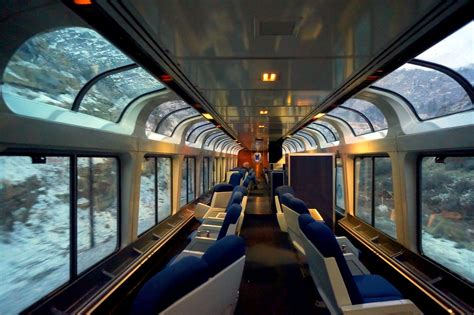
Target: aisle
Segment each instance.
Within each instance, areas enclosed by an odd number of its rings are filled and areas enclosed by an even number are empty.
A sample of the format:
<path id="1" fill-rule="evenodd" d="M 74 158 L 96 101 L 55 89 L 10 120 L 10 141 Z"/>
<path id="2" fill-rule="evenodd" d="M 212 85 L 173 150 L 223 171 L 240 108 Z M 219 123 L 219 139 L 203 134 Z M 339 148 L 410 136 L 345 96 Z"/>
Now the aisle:
<path id="1" fill-rule="evenodd" d="M 328 313 L 325 309 L 318 308 L 314 305 L 317 299 L 316 290 L 310 276 L 303 277 L 303 273 L 309 273 L 300 269 L 302 256 L 297 254 L 288 241 L 287 234 L 280 231 L 276 217 L 271 208 L 269 193 L 266 185 L 259 183 L 260 189 L 252 191 L 249 197 L 244 223 L 240 235 L 245 239 L 247 248 L 247 258 L 240 289 L 239 300 L 235 314 L 315 314 Z"/>

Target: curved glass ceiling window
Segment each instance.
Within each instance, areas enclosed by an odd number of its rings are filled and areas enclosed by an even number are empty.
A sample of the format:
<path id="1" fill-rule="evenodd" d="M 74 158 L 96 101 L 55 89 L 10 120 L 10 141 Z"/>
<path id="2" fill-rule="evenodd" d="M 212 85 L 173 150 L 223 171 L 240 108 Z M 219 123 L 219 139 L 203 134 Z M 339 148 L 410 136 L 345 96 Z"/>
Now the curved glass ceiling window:
<path id="1" fill-rule="evenodd" d="M 198 112 L 193 108 L 189 107 L 189 108 L 178 111 L 175 112 L 161 120 L 157 128 L 156 132 L 163 135 L 170 137 L 173 135 L 174 131 L 178 124 L 184 120 L 193 116 L 199 116 Z"/>
<path id="2" fill-rule="evenodd" d="M 56 106 L 67 109 L 71 109 L 74 100 L 79 91 L 86 83 L 97 75 L 105 71 L 133 63 L 130 59 L 112 45 L 96 32 L 87 28 L 71 27 L 38 34 L 25 42 L 15 53 L 10 60 L 3 75 L 3 86 L 2 91 L 8 105 L 15 107 L 19 103 L 34 107 L 43 104 Z"/>
<path id="3" fill-rule="evenodd" d="M 326 127 L 327 129 L 331 130 L 335 139 L 335 141 L 339 141 L 339 135 L 337 131 L 333 126 L 333 125 L 323 120 L 317 120 L 315 123 L 319 124 Z"/>
<path id="4" fill-rule="evenodd" d="M 185 137 L 186 141 L 192 142 L 195 143 L 199 135 L 204 131 L 212 129 L 214 126 L 213 124 L 207 121 L 202 121 L 194 124 L 189 128 L 187 132 Z"/>
<path id="5" fill-rule="evenodd" d="M 473 85 L 474 83 L 474 57 L 473 53 L 474 49 L 474 22 L 471 22 L 462 28 L 438 43 L 415 58 L 416 59 L 427 61 L 445 66 L 455 71 L 461 75 Z"/>
<path id="6" fill-rule="evenodd" d="M 169 115 L 176 111 L 191 107 L 182 100 L 172 100 L 174 101 L 169 101 L 159 105 L 152 112 L 148 118 L 146 125 L 146 131 L 156 132 L 157 127 L 163 118 L 165 118 Z"/>
<path id="7" fill-rule="evenodd" d="M 370 126 L 367 122 L 361 115 L 354 111 L 340 107 L 337 107 L 328 113 L 328 115 L 334 116 L 341 119 L 345 121 L 349 124 L 353 131 L 356 136 L 367 134 L 373 132 Z"/>
<path id="8" fill-rule="evenodd" d="M 391 90 L 405 97 L 410 103 L 418 116 L 421 120 L 425 120 L 473 109 L 473 105 L 466 91 L 451 77 L 439 71 L 411 64 L 406 64 L 396 70 L 374 84 L 375 86 Z"/>
<path id="9" fill-rule="evenodd" d="M 328 143 L 336 141 L 336 137 L 335 136 L 330 129 L 323 125 L 318 122 L 320 121 L 316 122 L 315 122 L 309 125 L 308 128 L 311 129 L 319 131 L 323 136 Z"/>
<path id="10" fill-rule="evenodd" d="M 356 110 L 365 116 L 371 123 L 373 127 L 374 131 L 378 131 L 383 130 L 388 128 L 386 120 L 384 116 L 380 110 L 373 104 L 367 101 L 355 98 L 351 98 L 345 102 L 342 106 Z"/>
<path id="11" fill-rule="evenodd" d="M 104 119 L 117 122 L 127 105 L 139 96 L 165 88 L 157 80 L 141 68 L 133 69 L 117 73 L 104 77 L 92 86 L 86 94 L 80 104 L 79 111 L 91 115 Z"/>

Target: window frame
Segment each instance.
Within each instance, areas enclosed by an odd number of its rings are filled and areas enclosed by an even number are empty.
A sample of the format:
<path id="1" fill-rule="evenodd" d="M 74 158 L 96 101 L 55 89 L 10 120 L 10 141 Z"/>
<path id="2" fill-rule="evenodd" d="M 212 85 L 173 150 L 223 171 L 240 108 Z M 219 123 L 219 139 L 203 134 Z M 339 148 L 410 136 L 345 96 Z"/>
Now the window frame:
<path id="1" fill-rule="evenodd" d="M 121 248 L 122 237 L 121 233 L 122 219 L 122 166 L 120 156 L 115 153 L 88 151 L 69 151 L 41 149 L 32 148 L 25 150 L 19 149 L 9 150 L 0 153 L 0 157 L 26 157 L 35 158 L 50 157 L 64 157 L 69 158 L 69 192 L 70 194 L 69 201 L 69 269 L 68 280 L 57 287 L 41 296 L 34 302 L 23 309 L 22 312 L 42 301 L 48 296 L 53 295 L 66 287 L 119 252 Z M 78 273 L 78 233 L 77 226 L 78 174 L 77 169 L 78 165 L 77 158 L 114 158 L 117 163 L 117 222 L 116 220 L 117 239 L 115 249 L 95 263 Z"/>
<path id="2" fill-rule="evenodd" d="M 393 167 L 393 163 L 391 158 L 388 154 L 380 153 L 377 154 L 363 155 L 355 155 L 353 159 L 353 169 L 354 173 L 353 184 L 353 188 L 354 196 L 353 201 L 354 217 L 360 220 L 369 225 L 380 233 L 384 235 L 397 242 L 397 238 L 394 238 L 384 231 L 380 229 L 375 227 L 375 197 L 374 199 L 375 191 L 375 158 L 389 158 L 391 167 L 392 174 L 393 174 Z M 356 191 L 356 182 L 359 174 L 356 174 L 356 162 L 357 158 L 370 158 L 372 165 L 371 179 L 372 183 L 371 192 L 371 223 L 365 221 L 357 215 L 356 198 L 357 200 Z M 392 176 L 392 191 L 394 188 L 393 179 L 393 175 Z M 397 234 L 397 226 L 395 221 L 395 231 Z"/>
<path id="3" fill-rule="evenodd" d="M 186 173 L 186 203 L 183 205 L 180 204 L 180 208 L 183 207 L 188 204 L 197 199 L 196 188 L 196 161 L 196 157 L 194 156 L 185 156 L 183 160 L 183 164 L 182 169 L 184 169 L 184 165 L 185 165 Z M 193 182 L 194 186 L 194 198 L 191 200 L 188 199 L 189 193 L 189 189 L 188 191 L 189 185 L 189 172 L 188 159 L 193 159 L 194 161 L 194 178 Z M 181 196 L 182 192 L 181 191 L 180 198 L 180 202 L 181 200 Z M 183 188 L 181 184 L 181 189 Z M 181 179 L 182 181 L 182 176 Z"/>
<path id="4" fill-rule="evenodd" d="M 334 191 L 337 192 L 337 183 L 338 185 L 337 176 L 337 171 L 338 165 L 337 161 L 339 158 L 341 166 L 340 167 L 342 171 L 342 185 L 344 192 L 343 198 L 344 200 L 344 205 L 346 205 L 345 196 L 345 192 L 344 173 L 344 165 L 342 157 L 336 155 L 335 160 L 335 187 Z M 336 195 L 335 202 L 335 211 L 340 214 L 344 216 L 345 216 L 347 210 L 342 208 L 338 206 L 337 201 L 337 197 Z"/>
<path id="5" fill-rule="evenodd" d="M 461 151 L 444 151 L 440 152 L 430 151 L 422 152 L 417 156 L 416 165 L 416 236 L 416 248 L 419 254 L 425 259 L 426 259 L 432 263 L 437 267 L 446 272 L 455 278 L 463 282 L 473 285 L 468 279 L 458 274 L 423 253 L 422 244 L 422 173 L 422 162 L 424 158 L 431 157 L 474 157 L 474 150 Z"/>

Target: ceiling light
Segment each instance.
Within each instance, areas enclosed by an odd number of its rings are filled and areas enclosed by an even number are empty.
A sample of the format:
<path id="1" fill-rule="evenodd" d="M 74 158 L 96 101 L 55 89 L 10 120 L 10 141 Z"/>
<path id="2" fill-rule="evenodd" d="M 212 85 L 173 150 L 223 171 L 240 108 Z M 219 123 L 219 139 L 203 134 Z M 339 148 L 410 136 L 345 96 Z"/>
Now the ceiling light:
<path id="1" fill-rule="evenodd" d="M 164 75 L 160 75 L 159 78 L 162 82 L 172 82 L 173 80 L 172 76 L 168 74 L 162 74 Z"/>
<path id="2" fill-rule="evenodd" d="M 74 0 L 74 4 L 79 5 L 91 5 L 92 3 L 92 1 L 90 0 Z"/>
<path id="3" fill-rule="evenodd" d="M 261 128 L 265 128 L 265 126 L 264 125 L 260 125 L 257 127 Z"/>
<path id="4" fill-rule="evenodd" d="M 320 118 L 324 116 L 326 114 L 324 113 L 320 113 L 316 114 L 313 118 L 315 120 Z"/>
<path id="5" fill-rule="evenodd" d="M 259 114 L 260 112 L 260 115 L 267 115 L 268 114 L 268 110 L 260 110 Z"/>
<path id="6" fill-rule="evenodd" d="M 212 115 L 208 113 L 203 113 L 202 115 L 207 119 L 209 120 L 213 120 L 214 119 Z"/>
<path id="7" fill-rule="evenodd" d="M 262 81 L 267 82 L 273 82 L 277 80 L 277 74 L 275 73 L 263 73 L 262 76 Z"/>

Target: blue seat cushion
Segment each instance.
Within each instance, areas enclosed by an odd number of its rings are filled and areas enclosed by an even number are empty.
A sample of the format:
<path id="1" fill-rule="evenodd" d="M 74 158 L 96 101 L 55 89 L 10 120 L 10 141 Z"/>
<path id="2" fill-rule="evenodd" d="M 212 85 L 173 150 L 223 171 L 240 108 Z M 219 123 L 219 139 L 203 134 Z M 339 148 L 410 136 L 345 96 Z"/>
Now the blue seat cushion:
<path id="1" fill-rule="evenodd" d="M 226 208 L 226 212 L 228 211 L 233 204 L 241 204 L 243 199 L 243 195 L 240 191 L 236 191 L 234 192 L 233 192 L 230 198 Z"/>
<path id="2" fill-rule="evenodd" d="M 286 205 L 288 207 L 289 207 L 290 201 L 293 197 L 293 195 L 289 193 L 286 193 L 282 195 L 280 199 L 281 204 Z"/>
<path id="3" fill-rule="evenodd" d="M 360 293 L 362 297 L 364 303 L 378 302 L 403 299 L 402 295 L 394 286 L 381 276 L 377 275 L 361 275 L 355 276 L 353 278 Z"/>
<path id="4" fill-rule="evenodd" d="M 206 251 L 202 257 L 203 260 L 206 261 L 209 267 L 210 275 L 211 277 L 215 275 L 230 265 L 241 257 L 245 254 L 245 243 L 243 239 L 237 236 L 233 235 L 229 235 L 216 242 L 210 247 Z"/>
<path id="5" fill-rule="evenodd" d="M 291 195 L 295 195 L 295 193 L 292 187 L 291 186 L 283 185 L 284 186 L 280 186 L 275 189 L 275 193 L 279 198 L 281 203 L 282 195 L 286 193 L 290 193 Z"/>
<path id="6" fill-rule="evenodd" d="M 236 223 L 240 216 L 241 212 L 242 209 L 240 204 L 232 204 L 226 212 L 226 216 L 225 217 L 217 238 L 218 240 L 226 236 L 230 224 L 236 224 Z"/>
<path id="7" fill-rule="evenodd" d="M 240 192 L 245 196 L 249 195 L 248 194 L 248 192 L 247 188 L 239 185 L 239 186 L 234 187 L 233 192 Z"/>
<path id="8" fill-rule="evenodd" d="M 311 216 L 310 214 L 306 213 L 304 214 L 303 214 L 298 217 L 299 225 L 302 231 L 305 232 L 305 229 L 307 225 L 315 221 Z"/>
<path id="9" fill-rule="evenodd" d="M 289 200 L 289 204 L 288 207 L 294 211 L 300 214 L 310 213 L 309 212 L 307 205 L 302 200 L 295 197 L 294 197 Z"/>
<path id="10" fill-rule="evenodd" d="M 240 183 L 242 176 L 240 173 L 233 173 L 230 178 L 229 180 L 229 184 L 230 184 L 234 187 L 240 185 Z"/>
<path id="11" fill-rule="evenodd" d="M 190 243 L 196 236 L 198 232 L 199 231 L 195 230 L 187 237 L 187 242 Z"/>
<path id="12" fill-rule="evenodd" d="M 221 183 L 214 186 L 213 192 L 224 192 L 231 191 L 233 190 L 233 186 L 230 184 L 225 183 Z"/>
<path id="13" fill-rule="evenodd" d="M 162 311 L 179 299 L 200 285 L 207 281 L 210 276 L 208 265 L 205 260 L 195 257 L 185 257 L 175 263 L 171 264 L 148 280 L 138 293 L 133 302 L 131 314 L 156 314 Z"/>

